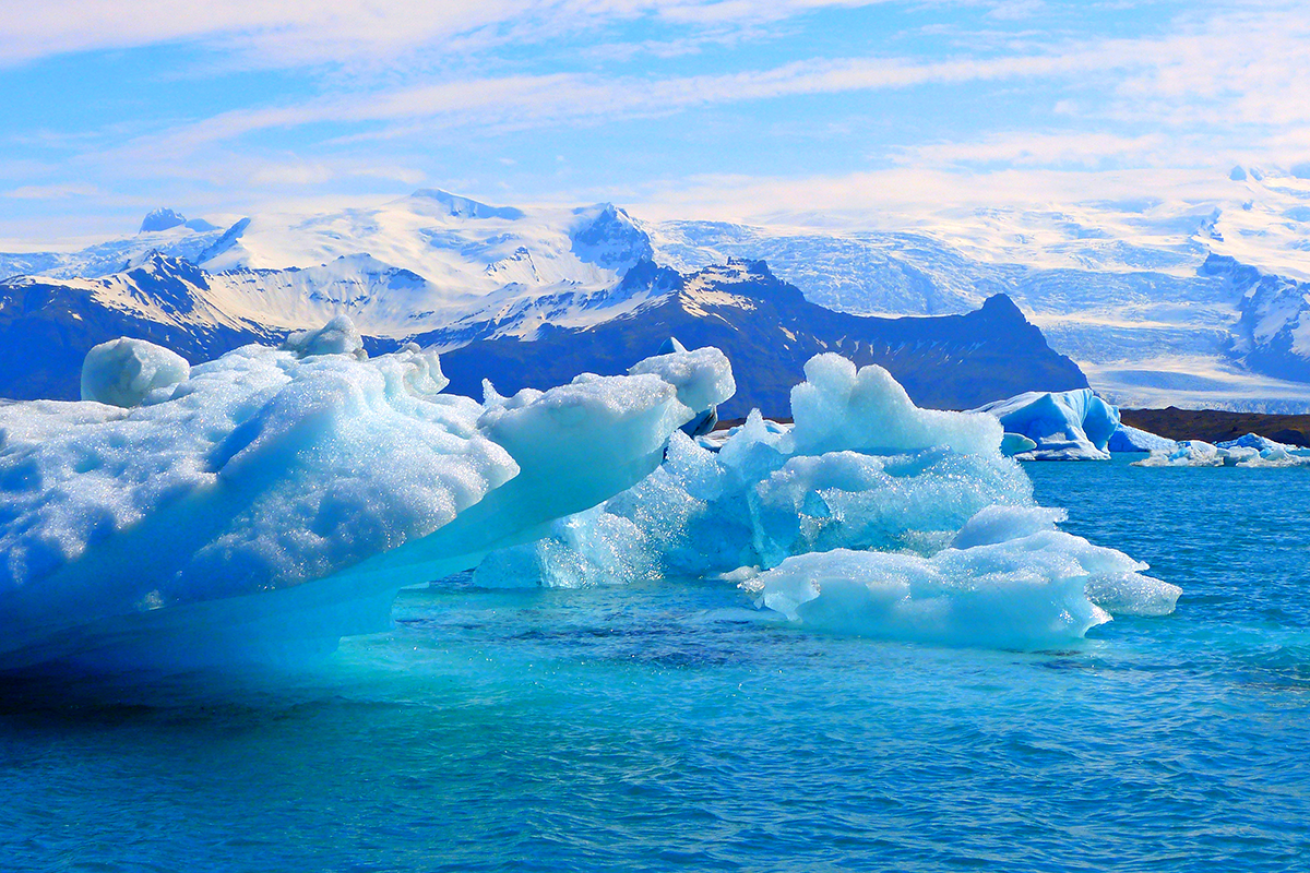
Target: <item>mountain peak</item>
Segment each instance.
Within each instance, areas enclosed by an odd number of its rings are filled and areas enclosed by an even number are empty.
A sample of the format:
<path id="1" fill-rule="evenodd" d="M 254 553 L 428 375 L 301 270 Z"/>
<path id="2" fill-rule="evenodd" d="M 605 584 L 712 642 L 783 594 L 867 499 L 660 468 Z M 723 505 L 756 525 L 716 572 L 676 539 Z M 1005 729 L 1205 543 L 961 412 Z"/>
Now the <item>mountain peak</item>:
<path id="1" fill-rule="evenodd" d="M 202 232 L 217 230 L 217 226 L 204 219 L 188 219 L 182 214 L 170 208 L 159 207 L 153 210 L 143 219 L 139 233 L 163 232 L 178 227 L 184 227 L 193 231 Z"/>
<path id="2" fill-rule="evenodd" d="M 186 224 L 187 220 L 185 216 L 170 208 L 159 207 L 153 210 L 145 216 L 140 227 L 139 233 L 158 232 L 165 231 Z"/>
<path id="3" fill-rule="evenodd" d="M 479 219 L 497 218 L 507 220 L 517 220 L 523 218 L 524 214 L 521 210 L 511 207 L 496 207 L 439 189 L 419 189 L 411 195 L 411 199 L 430 201 L 445 207 L 444 212 L 451 217 Z"/>

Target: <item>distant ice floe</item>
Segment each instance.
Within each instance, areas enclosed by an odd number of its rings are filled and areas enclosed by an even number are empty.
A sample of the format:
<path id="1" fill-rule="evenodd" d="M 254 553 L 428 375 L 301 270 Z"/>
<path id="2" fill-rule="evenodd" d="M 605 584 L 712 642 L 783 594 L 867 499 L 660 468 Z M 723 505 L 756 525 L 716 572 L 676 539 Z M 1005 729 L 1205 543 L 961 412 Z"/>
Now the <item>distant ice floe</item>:
<path id="1" fill-rule="evenodd" d="M 1064 392 L 1030 392 L 982 406 L 974 412 L 986 412 L 1000 420 L 1006 435 L 1003 450 L 1009 455 L 1025 460 L 1109 460 L 1109 441 L 1120 425 L 1118 408 L 1107 403 L 1089 388 Z"/>
<path id="2" fill-rule="evenodd" d="M 1294 454 L 1296 447 L 1283 445 L 1254 434 L 1249 434 L 1239 439 L 1215 445 L 1199 440 L 1179 441 L 1174 449 L 1152 451 L 1149 457 L 1135 462 L 1133 466 L 1150 467 L 1287 467 L 1310 466 L 1310 455 Z"/>
<path id="3" fill-rule="evenodd" d="M 548 537 L 491 553 L 475 573 L 477 583 L 496 586 L 537 585 L 572 587 L 674 577 L 720 578 L 738 582 L 759 604 L 809 628 L 897 640 L 1024 648 L 1067 644 L 1114 615 L 1159 615 L 1171 612 L 1181 589 L 1143 574 L 1147 565 L 1057 529 L 1064 512 L 1035 506 L 1031 483 L 1018 463 L 1000 453 L 1003 431 L 993 415 L 918 410 L 887 372 L 876 366 L 861 368 L 831 353 L 810 360 L 804 382 L 792 391 L 794 427 L 779 426 L 755 414 L 725 438 L 699 442 L 674 433 L 665 463 L 641 483 L 588 512 L 555 522 Z"/>

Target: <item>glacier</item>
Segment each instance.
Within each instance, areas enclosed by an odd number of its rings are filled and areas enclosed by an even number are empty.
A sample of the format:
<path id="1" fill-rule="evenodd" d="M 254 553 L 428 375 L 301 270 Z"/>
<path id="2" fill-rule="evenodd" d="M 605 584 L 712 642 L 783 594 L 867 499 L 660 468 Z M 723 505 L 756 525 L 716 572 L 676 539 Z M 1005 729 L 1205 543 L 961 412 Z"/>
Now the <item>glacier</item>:
<path id="1" fill-rule="evenodd" d="M 1106 402 L 1089 388 L 1064 392 L 1029 392 L 982 406 L 975 411 L 990 414 L 999 420 L 1008 438 L 1007 453 L 1026 460 L 1108 460 L 1111 455 L 1107 445 L 1120 426 L 1118 408 Z"/>

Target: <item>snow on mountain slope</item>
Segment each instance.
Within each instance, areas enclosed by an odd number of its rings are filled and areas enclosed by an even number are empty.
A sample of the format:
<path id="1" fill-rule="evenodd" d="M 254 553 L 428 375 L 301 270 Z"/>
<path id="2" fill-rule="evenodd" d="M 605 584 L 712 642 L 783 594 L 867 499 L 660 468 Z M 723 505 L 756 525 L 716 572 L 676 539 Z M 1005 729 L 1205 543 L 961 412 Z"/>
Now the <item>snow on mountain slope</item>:
<path id="1" fill-rule="evenodd" d="M 1310 411 L 1310 388 L 1291 380 L 1310 381 L 1310 283 L 1310 195 L 1310 182 L 1288 174 L 1243 170 L 1228 200 L 1199 202 L 1150 200 L 1096 203 L 1045 211 L 992 209 L 939 215 L 904 224 L 922 229 L 913 233 L 833 227 L 834 217 L 787 216 L 789 224 L 763 227 L 673 220 L 648 226 L 658 260 L 688 271 L 729 257 L 760 258 L 819 305 L 857 314 L 896 315 L 968 312 L 993 293 L 1006 293 L 1040 326 L 1054 348 L 1080 362 L 1097 388 L 1121 404 L 1140 405 L 1167 403 L 1275 411 Z M 806 220 L 822 227 L 796 226 Z"/>
<path id="2" fill-rule="evenodd" d="M 223 231 L 198 220 L 168 227 L 162 230 L 144 230 L 134 235 L 99 243 L 77 251 L 61 252 L 0 252 L 0 279 L 23 275 L 68 279 L 81 278 L 96 278 L 122 271 L 151 252 L 159 252 L 170 257 L 181 258 L 197 263 L 203 253 L 219 240 Z M 152 212 L 143 224 L 151 223 Z"/>
<path id="3" fill-rule="evenodd" d="M 325 264 L 346 256 L 366 254 L 385 264 L 413 272 L 449 294 L 483 296 L 512 284 L 535 287 L 571 285 L 596 288 L 612 285 L 625 270 L 651 253 L 649 240 L 624 212 L 609 204 L 580 208 L 541 208 L 527 211 L 509 207 L 493 207 L 438 190 L 423 190 L 384 206 L 316 216 L 255 215 L 197 261 L 210 272 L 238 269 L 277 269 Z"/>
<path id="4" fill-rule="evenodd" d="M 146 217 L 141 233 L 74 252 L 0 255 L 0 276 L 22 273 L 81 281 L 121 274 L 158 253 L 200 265 L 206 279 L 186 324 L 280 331 L 311 328 L 338 314 L 348 314 L 367 336 L 391 340 L 418 337 L 445 350 L 493 337 L 536 338 L 548 327 L 585 328 L 628 314 L 663 298 L 671 289 L 624 278 L 652 261 L 688 275 L 729 258 L 762 261 L 820 306 L 857 315 L 938 315 L 970 312 L 999 292 L 1014 299 L 1057 349 L 1082 364 L 1095 386 L 1120 405 L 1179 404 L 1271 411 L 1310 411 L 1310 322 L 1310 182 L 1288 173 L 1234 170 L 1230 197 L 1121 200 L 1036 209 L 975 209 L 902 219 L 883 217 L 881 223 L 914 230 L 869 230 L 870 223 L 839 226 L 842 216 L 785 216 L 787 223 L 763 227 L 696 221 L 639 222 L 609 203 L 580 208 L 494 206 L 438 190 L 423 190 L 381 206 L 314 215 L 264 214 L 245 217 L 221 231 L 163 208 Z M 91 293 L 129 309 L 135 293 L 122 283 L 69 286 L 59 293 Z"/>

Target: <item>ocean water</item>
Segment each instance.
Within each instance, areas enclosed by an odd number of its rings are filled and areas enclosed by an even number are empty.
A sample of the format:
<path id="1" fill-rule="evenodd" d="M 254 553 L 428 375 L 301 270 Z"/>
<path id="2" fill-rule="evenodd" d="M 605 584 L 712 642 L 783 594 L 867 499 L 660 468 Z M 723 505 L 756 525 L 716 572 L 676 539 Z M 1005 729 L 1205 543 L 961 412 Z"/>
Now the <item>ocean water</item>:
<path id="1" fill-rule="evenodd" d="M 115 688 L 75 683 L 4 688 L 0 698 L 0 871 L 896 870 L 901 871 L 1310 870 L 1310 469 L 1138 469 L 1119 462 L 1028 465 L 1042 503 L 1069 509 L 1066 529 L 1151 562 L 1154 574 L 1185 588 L 1174 616 L 1116 620 L 1065 651 L 1022 652 L 916 646 L 816 634 L 769 619 L 730 585 L 691 581 L 571 591 L 491 591 L 456 585 L 402 594 L 393 633 L 348 641 L 322 666 L 283 676 L 191 676 Z"/>

